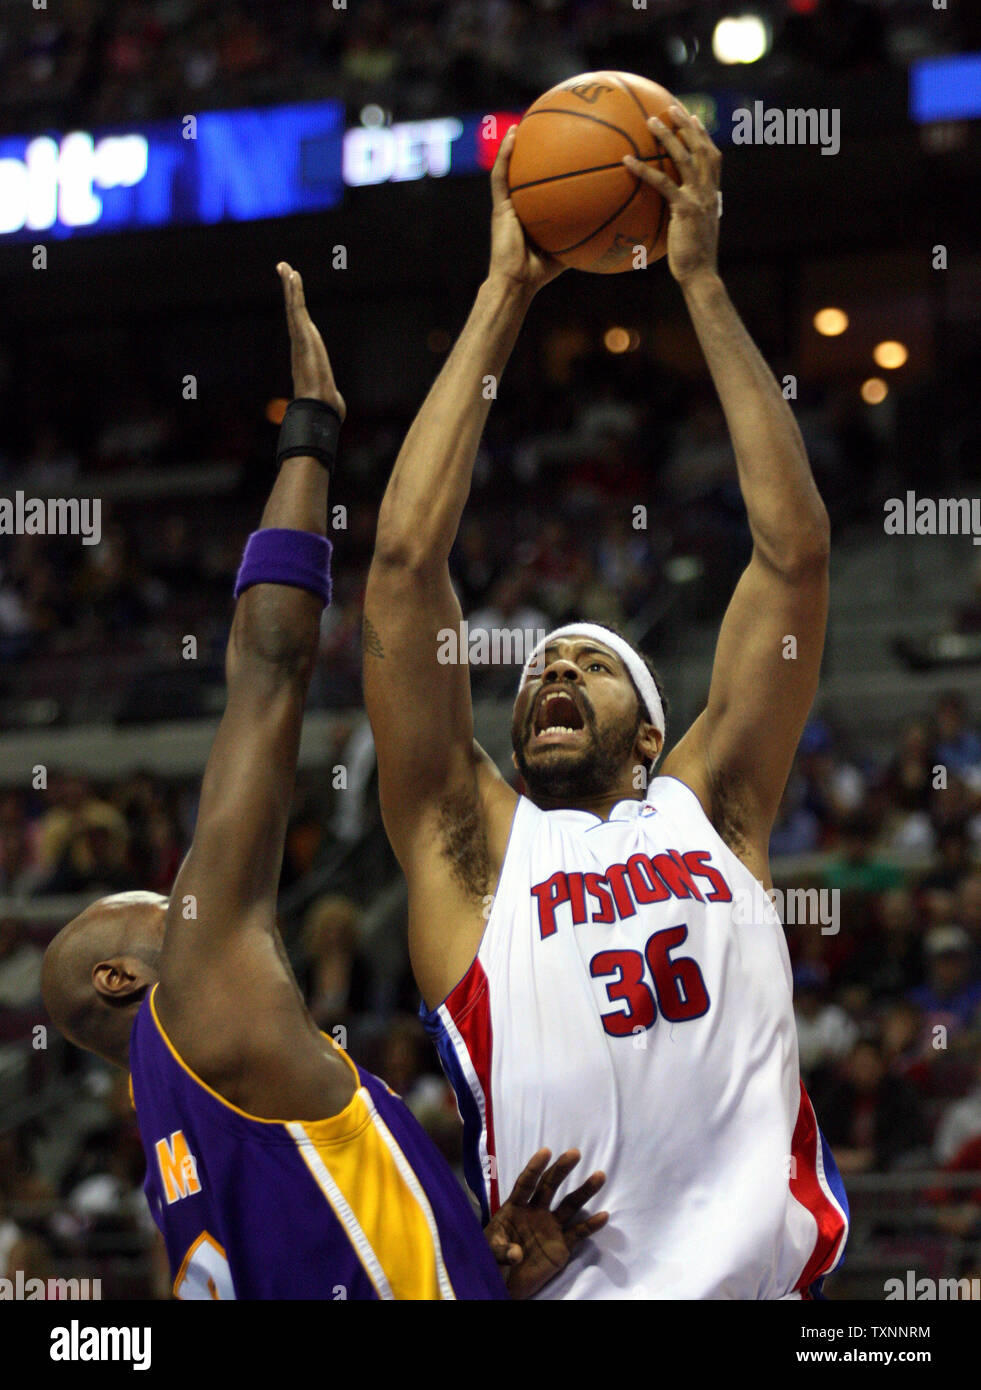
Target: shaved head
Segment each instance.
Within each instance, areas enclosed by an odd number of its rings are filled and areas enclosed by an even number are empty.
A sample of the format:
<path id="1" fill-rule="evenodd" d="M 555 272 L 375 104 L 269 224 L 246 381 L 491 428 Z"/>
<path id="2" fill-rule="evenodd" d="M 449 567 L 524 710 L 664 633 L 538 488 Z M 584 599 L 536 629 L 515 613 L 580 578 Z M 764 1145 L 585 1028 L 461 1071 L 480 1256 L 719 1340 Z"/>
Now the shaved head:
<path id="1" fill-rule="evenodd" d="M 139 1005 L 158 976 L 168 899 L 151 892 L 124 892 L 100 899 L 71 921 L 51 942 L 45 954 L 42 973 L 42 991 L 45 1005 L 53 1022 L 69 1041 L 118 1065 L 128 1066 L 129 1036 Z"/>

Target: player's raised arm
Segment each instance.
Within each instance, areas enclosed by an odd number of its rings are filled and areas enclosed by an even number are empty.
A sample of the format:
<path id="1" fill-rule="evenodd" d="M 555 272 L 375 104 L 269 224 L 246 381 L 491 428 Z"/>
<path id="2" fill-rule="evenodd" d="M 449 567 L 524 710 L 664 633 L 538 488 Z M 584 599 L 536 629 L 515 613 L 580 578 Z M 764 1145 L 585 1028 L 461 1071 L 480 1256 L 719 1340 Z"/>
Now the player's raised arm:
<path id="1" fill-rule="evenodd" d="M 204 1042 L 220 1033 L 215 1022 L 226 1002 L 245 1018 L 256 1002 L 273 1011 L 277 1003 L 264 965 L 277 952 L 276 903 L 287 820 L 292 799 L 303 711 L 317 651 L 322 610 L 329 597 L 329 544 L 326 533 L 329 470 L 344 409 L 320 335 L 307 314 L 300 275 L 283 262 L 279 265 L 290 333 L 295 396 L 280 438 L 280 470 L 257 531 L 249 540 L 236 585 L 237 602 L 226 655 L 227 703 L 204 773 L 193 841 L 171 893 L 158 999 L 164 1021 L 179 1028 L 184 1055 L 196 1051 L 195 1017 Z M 295 987 L 287 970 L 276 973 L 295 1008 Z M 230 1050 L 242 1054 L 240 1038 Z M 200 1008 L 206 989 L 208 1010 Z"/>
<path id="2" fill-rule="evenodd" d="M 510 791 L 474 744 L 469 676 L 465 665 L 439 663 L 440 631 L 458 631 L 462 615 L 451 584 L 448 561 L 471 485 L 473 465 L 492 397 L 487 381 L 499 381 L 534 293 L 563 269 L 529 247 L 508 196 L 506 170 L 515 134 L 506 135 L 491 177 L 493 199 L 491 265 L 463 331 L 406 436 L 381 505 L 364 611 L 364 682 L 366 703 L 377 747 L 382 810 L 388 834 L 417 901 L 422 866 L 437 852 L 444 825 L 468 826 L 482 838 L 485 809 L 482 786 Z M 454 967 L 437 944 L 431 971 L 416 939 L 412 940 L 413 960 L 425 994 L 439 993 Z M 479 852 L 466 855 L 478 871 L 457 885 L 463 897 L 481 896 Z M 432 939 L 452 914 L 433 914 Z M 464 966 L 474 951 L 462 948 Z"/>
<path id="3" fill-rule="evenodd" d="M 648 123 L 674 160 L 681 184 L 627 156 L 624 163 L 669 200 L 668 266 L 680 284 L 728 423 L 753 540 L 752 559 L 738 583 L 721 627 L 707 707 L 665 762 L 661 771 L 685 781 L 698 794 L 708 814 L 760 876 L 765 876 L 769 833 L 818 681 L 827 612 L 829 524 L 793 414 L 777 383 L 737 315 L 716 269 L 721 155 L 699 121 L 676 107 L 672 130 L 654 118 Z"/>

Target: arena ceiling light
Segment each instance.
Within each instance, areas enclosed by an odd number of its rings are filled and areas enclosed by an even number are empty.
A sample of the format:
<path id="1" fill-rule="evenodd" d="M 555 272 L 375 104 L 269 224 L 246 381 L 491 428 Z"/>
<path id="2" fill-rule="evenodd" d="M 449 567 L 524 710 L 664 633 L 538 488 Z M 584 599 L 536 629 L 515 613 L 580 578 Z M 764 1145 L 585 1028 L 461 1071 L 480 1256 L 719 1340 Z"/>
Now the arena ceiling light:
<path id="1" fill-rule="evenodd" d="M 892 340 L 881 341 L 874 349 L 873 356 L 876 364 L 883 369 L 894 370 L 903 366 L 908 359 L 908 350 L 903 343 Z"/>
<path id="2" fill-rule="evenodd" d="M 820 310 L 814 315 L 813 324 L 816 331 L 823 336 L 835 337 L 845 332 L 848 327 L 849 321 L 847 314 L 839 308 L 833 307 L 827 307 Z"/>
<path id="3" fill-rule="evenodd" d="M 759 15 L 753 12 L 747 12 L 737 16 L 729 16 L 718 21 L 713 32 L 712 44 L 713 54 L 718 62 L 725 65 L 750 64 L 759 60 L 768 52 L 771 42 L 771 33 L 766 21 Z"/>
<path id="4" fill-rule="evenodd" d="M 618 326 L 612 326 L 605 331 L 604 338 L 604 345 L 609 353 L 616 355 L 627 352 L 630 347 L 630 334 L 625 328 Z"/>

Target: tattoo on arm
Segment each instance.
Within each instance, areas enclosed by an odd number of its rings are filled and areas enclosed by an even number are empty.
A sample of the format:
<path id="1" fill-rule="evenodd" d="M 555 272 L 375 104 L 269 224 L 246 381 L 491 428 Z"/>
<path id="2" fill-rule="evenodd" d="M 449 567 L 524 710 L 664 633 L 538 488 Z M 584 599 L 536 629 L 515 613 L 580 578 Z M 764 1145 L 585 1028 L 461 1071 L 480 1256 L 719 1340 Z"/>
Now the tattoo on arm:
<path id="1" fill-rule="evenodd" d="M 369 618 L 365 615 L 363 619 L 363 646 L 365 654 L 380 659 L 384 659 L 385 653 L 377 631 Z"/>

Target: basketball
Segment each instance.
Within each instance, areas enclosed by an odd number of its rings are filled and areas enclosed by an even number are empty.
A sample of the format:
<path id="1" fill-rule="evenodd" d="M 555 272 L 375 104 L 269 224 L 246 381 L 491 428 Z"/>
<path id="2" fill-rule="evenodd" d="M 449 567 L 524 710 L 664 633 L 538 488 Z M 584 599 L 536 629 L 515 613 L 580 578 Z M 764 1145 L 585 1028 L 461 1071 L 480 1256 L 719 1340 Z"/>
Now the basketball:
<path id="1" fill-rule="evenodd" d="M 532 104 L 520 122 L 509 166 L 509 187 L 512 204 L 526 232 L 535 245 L 568 266 L 593 273 L 612 274 L 638 268 L 635 247 L 644 246 L 647 264 L 665 255 L 669 207 L 657 191 L 641 181 L 621 163 L 627 153 L 655 165 L 679 182 L 675 166 L 645 123 L 650 115 L 662 118 L 676 99 L 663 86 L 631 73 L 601 71 L 575 76 L 549 90 Z"/>

